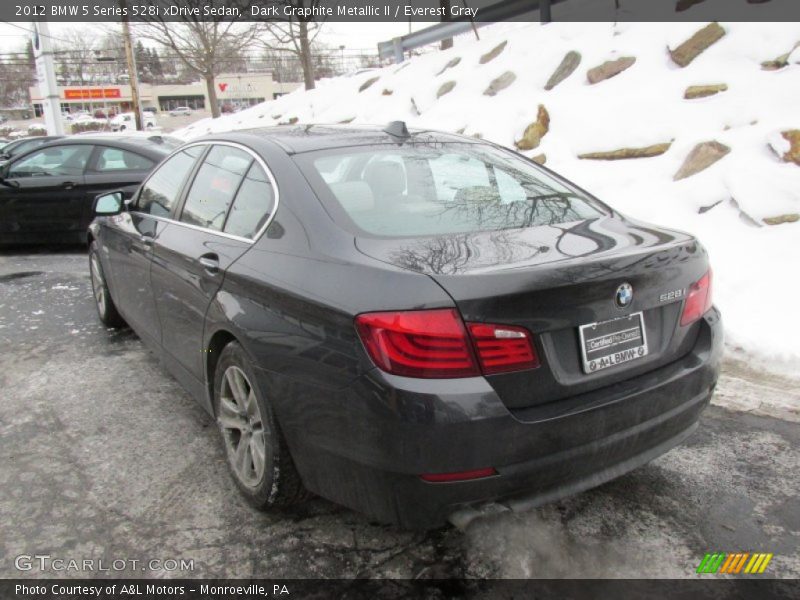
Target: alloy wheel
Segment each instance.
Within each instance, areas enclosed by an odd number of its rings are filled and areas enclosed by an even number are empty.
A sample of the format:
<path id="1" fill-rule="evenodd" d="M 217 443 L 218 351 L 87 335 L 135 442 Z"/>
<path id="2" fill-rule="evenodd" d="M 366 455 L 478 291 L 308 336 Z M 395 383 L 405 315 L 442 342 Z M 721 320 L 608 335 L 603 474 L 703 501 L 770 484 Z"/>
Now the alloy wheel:
<path id="1" fill-rule="evenodd" d="M 266 439 L 261 411 L 253 387 L 244 372 L 238 366 L 229 366 L 224 373 L 221 382 L 219 405 L 217 419 L 223 438 L 229 461 L 238 479 L 244 484 L 250 487 L 256 487 L 264 475 L 266 460 Z"/>
<path id="2" fill-rule="evenodd" d="M 97 305 L 98 310 L 101 315 L 105 315 L 106 309 L 106 305 L 105 284 L 102 271 L 97 253 L 93 253 L 91 257 L 91 277 L 94 297 Z"/>

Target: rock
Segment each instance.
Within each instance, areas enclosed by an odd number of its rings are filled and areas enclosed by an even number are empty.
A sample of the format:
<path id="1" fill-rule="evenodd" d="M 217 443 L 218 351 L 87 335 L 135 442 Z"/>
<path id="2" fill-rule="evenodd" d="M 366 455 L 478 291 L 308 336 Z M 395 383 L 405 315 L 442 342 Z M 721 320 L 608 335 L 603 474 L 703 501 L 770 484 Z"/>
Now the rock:
<path id="1" fill-rule="evenodd" d="M 516 75 L 512 71 L 507 71 L 493 80 L 484 92 L 484 95 L 491 96 L 495 96 L 500 91 L 510 86 L 516 79 Z"/>
<path id="2" fill-rule="evenodd" d="M 622 148 L 617 150 L 596 152 L 582 154 L 578 156 L 579 159 L 602 160 L 617 160 L 643 158 L 654 157 L 665 153 L 671 146 L 671 142 L 665 142 L 644 147 Z"/>
<path id="3" fill-rule="evenodd" d="M 781 224 L 798 222 L 800 219 L 800 214 L 796 213 L 791 213 L 772 217 L 764 218 L 763 220 L 765 224 L 770 225 L 777 225 Z"/>
<path id="4" fill-rule="evenodd" d="M 689 154 L 681 167 L 675 175 L 673 180 L 677 181 L 691 176 L 707 168 L 722 158 L 730 152 L 729 147 L 716 141 L 708 141 L 696 145 Z"/>
<path id="5" fill-rule="evenodd" d="M 279 122 L 278 125 L 293 125 L 298 123 L 300 118 L 296 117 L 292 117 L 287 120 L 288 121 Z"/>
<path id="6" fill-rule="evenodd" d="M 543 137 L 548 133 L 549 129 L 550 119 L 549 114 L 544 105 L 539 105 L 537 115 L 537 120 L 527 126 L 520 140 L 515 141 L 515 145 L 518 150 L 525 151 L 534 149 L 538 147 Z"/>
<path id="7" fill-rule="evenodd" d="M 437 99 L 450 92 L 454 89 L 456 85 L 456 81 L 448 81 L 442 84 L 437 92 Z"/>
<path id="8" fill-rule="evenodd" d="M 690 38 L 673 50 L 669 50 L 669 54 L 674 62 L 681 67 L 685 67 L 691 63 L 696 57 L 725 35 L 725 31 L 717 22 L 713 22 L 698 31 Z"/>
<path id="9" fill-rule="evenodd" d="M 686 99 L 696 99 L 711 96 L 723 91 L 727 91 L 728 87 L 727 84 L 721 83 L 723 84 L 710 84 L 690 86 L 685 90 L 684 97 Z"/>
<path id="10" fill-rule="evenodd" d="M 800 45 L 800 41 L 793 46 L 792 50 L 773 59 L 762 62 L 761 66 L 763 70 L 778 70 L 786 67 L 789 63 L 789 57 Z"/>
<path id="11" fill-rule="evenodd" d="M 380 79 L 379 77 L 372 77 L 361 84 L 359 88 L 359 92 L 362 92 L 367 89 Z"/>
<path id="12" fill-rule="evenodd" d="M 412 112 L 415 116 L 419 116 L 421 113 L 419 110 L 417 105 L 413 97 L 411 97 L 410 100 L 411 108 Z"/>
<path id="13" fill-rule="evenodd" d="M 461 58 L 459 57 L 455 57 L 448 62 L 437 74 L 437 76 L 442 74 L 443 73 L 447 70 L 456 66 L 461 62 Z"/>
<path id="14" fill-rule="evenodd" d="M 507 41 L 503 41 L 502 43 L 497 46 L 487 53 L 481 56 L 479 60 L 480 64 L 485 64 L 491 61 L 501 54 L 507 45 Z"/>
<path id="15" fill-rule="evenodd" d="M 384 89 L 382 92 L 382 95 L 385 96 L 389 96 L 393 94 L 393 90 L 388 89 Z"/>
<path id="16" fill-rule="evenodd" d="M 348 124 L 352 122 L 355 118 L 356 117 L 352 117 L 347 119 L 339 121 L 339 124 Z"/>
<path id="17" fill-rule="evenodd" d="M 538 164 L 543 165 L 546 163 L 546 155 L 543 153 L 537 155 L 532 157 L 531 160 L 532 160 Z"/>
<path id="18" fill-rule="evenodd" d="M 562 61 L 551 76 L 547 82 L 544 89 L 547 90 L 551 90 L 572 74 L 579 65 L 581 61 L 581 54 L 575 51 L 569 51 L 564 57 Z"/>
<path id="19" fill-rule="evenodd" d="M 788 142 L 789 146 L 787 150 L 781 155 L 779 154 L 780 158 L 785 162 L 792 162 L 800 166 L 800 129 L 793 130 L 789 130 L 781 132 L 781 137 Z"/>
<path id="20" fill-rule="evenodd" d="M 599 82 L 615 76 L 632 66 L 636 62 L 636 57 L 622 57 L 612 61 L 608 61 L 598 66 L 591 69 L 587 72 L 587 77 L 590 84 L 595 84 Z"/>

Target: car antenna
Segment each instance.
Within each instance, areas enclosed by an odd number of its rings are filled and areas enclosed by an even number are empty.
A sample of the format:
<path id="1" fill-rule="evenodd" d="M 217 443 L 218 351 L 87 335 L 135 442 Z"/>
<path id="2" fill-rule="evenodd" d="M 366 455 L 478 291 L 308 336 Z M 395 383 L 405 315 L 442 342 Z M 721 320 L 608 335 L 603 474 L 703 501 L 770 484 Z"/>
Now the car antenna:
<path id="1" fill-rule="evenodd" d="M 391 121 L 383 131 L 393 137 L 402 139 L 406 139 L 410 137 L 410 134 L 406 125 L 404 121 Z"/>

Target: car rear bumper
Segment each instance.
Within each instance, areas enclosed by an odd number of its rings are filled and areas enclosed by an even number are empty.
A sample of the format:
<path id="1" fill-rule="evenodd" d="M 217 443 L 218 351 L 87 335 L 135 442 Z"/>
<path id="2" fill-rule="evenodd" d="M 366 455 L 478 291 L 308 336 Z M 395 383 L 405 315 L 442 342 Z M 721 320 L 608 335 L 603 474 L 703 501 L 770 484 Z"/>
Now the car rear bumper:
<path id="1" fill-rule="evenodd" d="M 376 370 L 327 400 L 332 403 L 320 426 L 318 418 L 299 431 L 290 426 L 285 433 L 305 485 L 318 494 L 382 520 L 413 528 L 429 528 L 442 524 L 451 513 L 481 503 L 500 500 L 512 506 L 525 507 L 545 503 L 601 484 L 647 462 L 682 442 L 696 427 L 702 410 L 708 405 L 718 378 L 722 348 L 722 326 L 715 308 L 701 320 L 694 349 L 679 360 L 643 375 L 563 401 L 519 410 L 508 410 L 484 378 L 422 381 L 391 376 Z M 421 480 L 421 474 L 458 472 L 488 467 L 496 469 L 497 475 L 471 481 L 432 483 Z"/>

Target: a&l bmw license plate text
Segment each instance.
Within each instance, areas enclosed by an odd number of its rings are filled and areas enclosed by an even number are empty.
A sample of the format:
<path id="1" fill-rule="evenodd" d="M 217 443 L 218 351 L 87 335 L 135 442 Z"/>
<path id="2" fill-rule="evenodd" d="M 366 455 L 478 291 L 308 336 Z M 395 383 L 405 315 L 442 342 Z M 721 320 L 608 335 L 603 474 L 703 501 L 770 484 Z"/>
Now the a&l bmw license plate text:
<path id="1" fill-rule="evenodd" d="M 591 373 L 646 356 L 648 352 L 643 313 L 639 312 L 623 317 L 579 326 L 579 332 L 583 366 L 584 372 Z"/>

